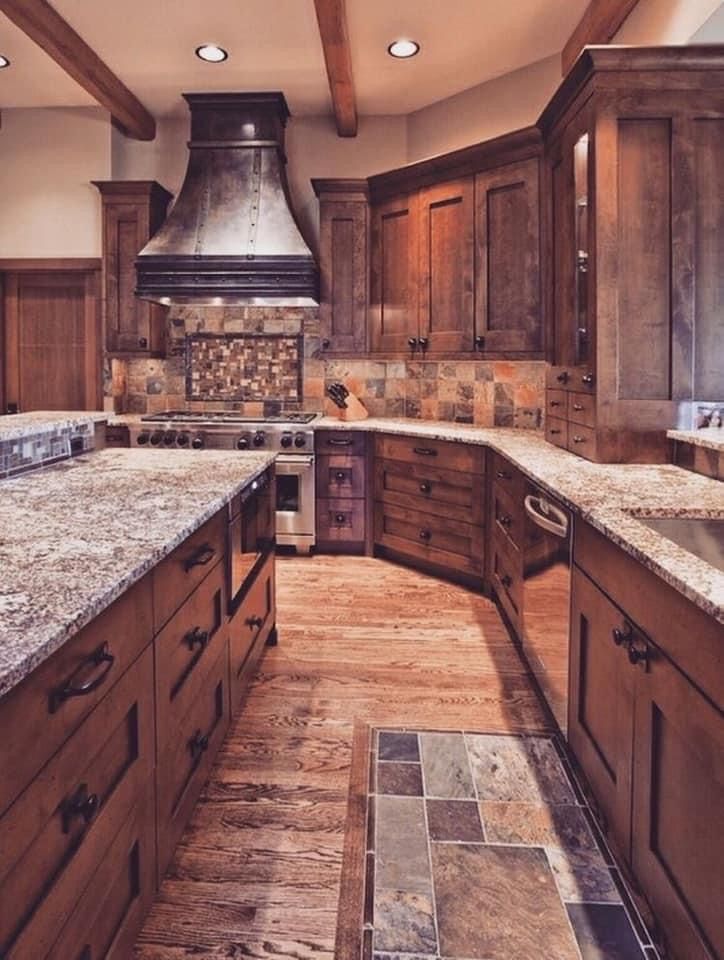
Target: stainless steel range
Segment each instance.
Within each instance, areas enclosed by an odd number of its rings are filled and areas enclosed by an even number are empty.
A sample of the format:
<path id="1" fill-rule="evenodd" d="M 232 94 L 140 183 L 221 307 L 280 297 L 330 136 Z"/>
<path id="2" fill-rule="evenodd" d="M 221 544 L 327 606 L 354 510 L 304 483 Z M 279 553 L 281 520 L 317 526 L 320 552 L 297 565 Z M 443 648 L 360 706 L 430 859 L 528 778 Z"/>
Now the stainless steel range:
<path id="1" fill-rule="evenodd" d="M 248 451 L 268 451 L 277 453 L 276 470 L 277 483 L 276 532 L 278 544 L 295 546 L 298 552 L 308 553 L 315 542 L 315 478 L 313 421 L 320 415 L 315 413 L 289 413 L 261 418 L 246 417 L 232 412 L 200 413 L 181 411 L 170 411 L 145 416 L 130 428 L 131 446 L 161 449 L 185 449 L 189 450 L 216 449 Z"/>

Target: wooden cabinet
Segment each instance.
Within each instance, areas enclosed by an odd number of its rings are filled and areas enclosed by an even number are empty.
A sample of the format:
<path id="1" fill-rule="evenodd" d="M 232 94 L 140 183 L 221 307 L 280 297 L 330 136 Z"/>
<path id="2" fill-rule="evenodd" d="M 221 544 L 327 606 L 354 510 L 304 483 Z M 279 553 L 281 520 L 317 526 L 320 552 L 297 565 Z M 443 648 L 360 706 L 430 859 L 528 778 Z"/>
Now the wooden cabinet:
<path id="1" fill-rule="evenodd" d="M 268 643 L 273 645 L 276 641 L 276 620 L 275 557 L 271 554 L 249 584 L 246 592 L 229 622 L 230 658 L 230 689 L 232 714 L 238 712 L 264 647 Z"/>
<path id="2" fill-rule="evenodd" d="M 372 349 L 379 352 L 408 353 L 416 347 L 419 328 L 419 195 L 414 192 L 387 201 L 373 207 L 371 211 L 370 296 L 370 335 Z"/>
<path id="3" fill-rule="evenodd" d="M 365 353 L 367 346 L 368 263 L 369 206 L 367 180 L 316 180 L 311 181 L 319 199 L 320 221 L 320 345 L 324 355 Z"/>
<path id="4" fill-rule="evenodd" d="M 676 425 L 683 405 L 720 398 L 724 393 L 719 297 L 721 248 L 724 223 L 724 72 L 716 51 L 698 47 L 682 60 L 675 49 L 649 50 L 598 48 L 585 51 L 539 121 L 546 138 L 551 257 L 548 268 L 554 329 L 549 387 L 595 395 L 595 407 L 582 419 L 567 412 L 567 447 L 587 458 L 604 462 L 666 462 L 669 455 L 664 429 Z"/>
<path id="5" fill-rule="evenodd" d="M 510 626 L 516 636 L 520 637 L 523 593 L 523 566 L 524 520 L 523 501 L 525 489 L 525 479 L 522 473 L 498 453 L 489 453 L 490 476 L 488 524 L 490 548 L 488 566 L 488 576 L 492 589 L 505 613 Z"/>
<path id="6" fill-rule="evenodd" d="M 155 181 L 95 181 L 101 194 L 103 209 L 103 309 L 107 353 L 116 356 L 163 356 L 165 344 L 166 308 L 135 297 L 135 260 L 139 252 L 162 224 L 172 196 Z"/>
<path id="7" fill-rule="evenodd" d="M 316 467 L 316 541 L 318 550 L 327 553 L 364 553 L 366 549 L 367 533 L 367 473 L 368 469 L 367 446 L 367 435 L 361 432 L 341 430 L 325 430 L 315 432 Z"/>

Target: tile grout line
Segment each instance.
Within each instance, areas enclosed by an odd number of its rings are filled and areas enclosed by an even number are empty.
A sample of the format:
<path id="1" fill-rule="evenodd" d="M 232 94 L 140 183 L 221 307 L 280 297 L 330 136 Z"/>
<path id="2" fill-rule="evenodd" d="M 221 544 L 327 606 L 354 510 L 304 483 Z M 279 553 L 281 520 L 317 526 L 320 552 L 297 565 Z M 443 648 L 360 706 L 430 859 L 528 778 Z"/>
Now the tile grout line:
<path id="1" fill-rule="evenodd" d="M 430 834 L 429 821 L 427 811 L 426 782 L 425 771 L 423 761 L 423 752 L 421 738 L 421 734 L 417 733 L 417 738 L 420 763 L 423 795 L 422 798 L 425 836 L 428 858 L 430 881 L 432 911 L 432 915 L 435 937 L 436 955 L 442 956 L 438 919 L 432 858 L 432 852 Z"/>

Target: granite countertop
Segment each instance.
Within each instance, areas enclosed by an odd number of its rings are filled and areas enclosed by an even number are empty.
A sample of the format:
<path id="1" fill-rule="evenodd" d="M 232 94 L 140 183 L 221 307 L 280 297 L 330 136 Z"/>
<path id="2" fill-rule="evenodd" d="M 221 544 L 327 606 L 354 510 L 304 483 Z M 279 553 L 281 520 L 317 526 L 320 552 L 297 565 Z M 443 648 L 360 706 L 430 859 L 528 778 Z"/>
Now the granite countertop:
<path id="1" fill-rule="evenodd" d="M 0 481 L 0 697 L 13 687 L 219 510 L 276 459 L 273 454 L 206 451 L 190 454 L 186 451 L 108 449 L 68 460 L 47 469 Z"/>
<path id="2" fill-rule="evenodd" d="M 352 423 L 341 422 L 331 416 L 314 422 L 317 429 L 347 429 L 389 433 L 487 445 L 512 461 L 521 471 L 715 619 L 724 624 L 724 573 L 639 522 L 636 518 L 646 516 L 724 518 L 724 484 L 673 465 L 597 464 L 587 461 L 547 443 L 541 434 L 532 431 L 504 428 L 484 428 L 441 422 L 378 418 Z"/>
<path id="3" fill-rule="evenodd" d="M 724 452 L 724 428 L 712 427 L 714 428 L 704 428 L 696 430 L 671 430 L 667 431 L 667 437 L 676 441 L 706 448 L 721 452 Z"/>
<path id="4" fill-rule="evenodd" d="M 0 441 L 12 440 L 54 429 L 59 429 L 97 422 L 107 421 L 111 415 L 107 412 L 95 411 L 34 411 L 26 413 L 0 415 Z"/>

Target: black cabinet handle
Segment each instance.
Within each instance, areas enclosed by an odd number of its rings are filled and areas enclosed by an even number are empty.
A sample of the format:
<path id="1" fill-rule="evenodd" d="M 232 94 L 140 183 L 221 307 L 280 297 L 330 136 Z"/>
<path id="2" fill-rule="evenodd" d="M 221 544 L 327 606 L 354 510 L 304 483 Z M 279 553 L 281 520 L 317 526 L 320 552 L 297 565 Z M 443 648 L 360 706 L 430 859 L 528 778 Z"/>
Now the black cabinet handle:
<path id="1" fill-rule="evenodd" d="M 335 522 L 339 525 L 344 524 L 346 520 L 346 515 L 343 513 L 337 513 L 334 517 Z"/>
<path id="2" fill-rule="evenodd" d="M 485 337 L 480 335 L 475 337 L 474 342 L 476 349 L 480 350 L 484 349 L 485 343 Z"/>
<path id="3" fill-rule="evenodd" d="M 140 337 L 139 340 L 139 347 L 142 349 L 147 349 L 148 345 L 148 340 L 144 337 Z"/>
<path id="4" fill-rule="evenodd" d="M 505 514 L 499 518 L 499 523 L 504 527 L 509 528 L 513 522 L 513 518 L 509 515 Z"/>
<path id="5" fill-rule="evenodd" d="M 564 371 L 556 376 L 557 381 L 563 384 L 567 383 L 570 377 L 569 372 Z"/>
<path id="6" fill-rule="evenodd" d="M 70 830 L 73 820 L 80 818 L 88 825 L 97 812 L 99 805 L 99 798 L 97 794 L 88 792 L 87 784 L 81 783 L 74 794 L 61 804 L 62 827 L 63 833 L 67 834 Z"/>
<path id="7" fill-rule="evenodd" d="M 503 480 L 508 480 L 512 479 L 511 474 L 507 471 L 501 470 L 496 472 L 496 478 Z"/>
<path id="8" fill-rule="evenodd" d="M 646 669 L 648 665 L 650 654 L 648 645 L 644 643 L 643 647 L 637 647 L 632 639 L 630 645 L 629 643 L 628 654 L 629 662 L 633 665 L 639 665 Z"/>
<path id="9" fill-rule="evenodd" d="M 582 411 L 584 408 L 582 404 L 574 403 L 573 406 L 573 410 L 576 411 Z"/>
<path id="10" fill-rule="evenodd" d="M 185 634 L 184 638 L 184 642 L 188 645 L 189 649 L 193 651 L 194 647 L 198 646 L 203 649 L 206 645 L 209 639 L 209 632 L 201 629 L 200 627 L 196 626 Z"/>
<path id="11" fill-rule="evenodd" d="M 428 494 L 431 492 L 431 486 L 430 482 L 426 481 L 422 481 L 419 485 L 419 489 L 421 493 Z"/>
<path id="12" fill-rule="evenodd" d="M 551 429 L 550 432 L 551 435 L 558 435 L 562 433 L 561 429 Z"/>
<path id="13" fill-rule="evenodd" d="M 209 743 L 209 737 L 203 734 L 199 728 L 189 741 L 188 746 L 193 760 L 195 761 L 208 749 Z"/>
<path id="14" fill-rule="evenodd" d="M 115 661 L 115 656 L 110 653 L 108 644 L 104 643 L 82 662 L 79 666 L 63 684 L 52 691 L 49 700 L 49 707 L 50 713 L 54 713 L 62 703 L 71 698 L 87 695 L 99 687 L 105 680 Z M 81 683 L 77 682 L 87 671 L 99 666 L 100 671 Z"/>
<path id="15" fill-rule="evenodd" d="M 553 407 L 558 407 L 563 405 L 560 401 L 552 401 L 554 400 L 550 401 L 550 406 Z"/>
<path id="16" fill-rule="evenodd" d="M 413 452 L 418 455 L 435 457 L 438 455 L 438 451 L 434 448 L 418 447 L 414 447 Z"/>
<path id="17" fill-rule="evenodd" d="M 613 641 L 616 646 L 624 646 L 629 644 L 633 638 L 633 630 L 631 624 L 625 622 L 623 628 L 614 628 L 612 631 L 612 637 Z"/>
<path id="18" fill-rule="evenodd" d="M 581 377 L 581 382 L 586 385 L 593 385 L 594 381 L 594 376 L 591 372 Z"/>
<path id="19" fill-rule="evenodd" d="M 340 470 L 335 473 L 335 478 L 339 484 L 340 483 L 344 482 L 347 476 L 345 472 Z"/>
<path id="20" fill-rule="evenodd" d="M 321 342 L 321 345 L 323 349 L 327 349 L 330 347 L 331 343 L 329 339 L 327 338 L 323 338 Z"/>
<path id="21" fill-rule="evenodd" d="M 430 530 L 424 528 L 419 530 L 419 538 L 427 543 L 431 540 L 432 534 Z"/>
<path id="22" fill-rule="evenodd" d="M 197 566 L 206 566 L 212 560 L 216 553 L 215 549 L 207 543 L 197 548 L 186 560 L 184 564 L 185 571 L 188 572 L 193 568 Z"/>
<path id="23" fill-rule="evenodd" d="M 260 628 L 263 624 L 263 618 L 258 616 L 252 616 L 247 619 L 247 625 L 252 629 L 256 629 Z"/>
<path id="24" fill-rule="evenodd" d="M 573 443 L 578 444 L 584 443 L 586 442 L 586 438 L 579 435 L 574 435 L 573 439 Z"/>
<path id="25" fill-rule="evenodd" d="M 352 438 L 328 438 L 327 441 L 328 444 L 334 446 L 352 446 Z"/>
<path id="26" fill-rule="evenodd" d="M 501 584 L 507 589 L 511 587 L 513 582 L 511 577 L 506 574 L 501 577 Z"/>
<path id="27" fill-rule="evenodd" d="M 418 345 L 418 339 L 415 337 L 412 337 L 408 338 L 408 344 L 412 350 L 415 350 Z"/>
<path id="28" fill-rule="evenodd" d="M 426 337 L 418 337 L 418 343 L 421 349 L 424 351 L 426 350 L 429 344 L 429 339 Z"/>

